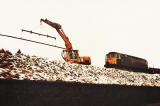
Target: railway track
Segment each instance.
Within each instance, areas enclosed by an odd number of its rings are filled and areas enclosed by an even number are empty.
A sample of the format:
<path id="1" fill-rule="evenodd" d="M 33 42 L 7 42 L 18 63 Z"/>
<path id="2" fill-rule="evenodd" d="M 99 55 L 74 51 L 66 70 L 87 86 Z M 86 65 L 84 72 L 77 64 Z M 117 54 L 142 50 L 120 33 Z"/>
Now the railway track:
<path id="1" fill-rule="evenodd" d="M 146 69 L 140 69 L 128 67 L 124 67 L 112 66 L 104 66 L 107 68 L 112 68 L 119 69 L 131 72 L 138 72 L 152 74 L 160 74 L 160 69 L 158 68 L 152 68 L 150 67 Z"/>

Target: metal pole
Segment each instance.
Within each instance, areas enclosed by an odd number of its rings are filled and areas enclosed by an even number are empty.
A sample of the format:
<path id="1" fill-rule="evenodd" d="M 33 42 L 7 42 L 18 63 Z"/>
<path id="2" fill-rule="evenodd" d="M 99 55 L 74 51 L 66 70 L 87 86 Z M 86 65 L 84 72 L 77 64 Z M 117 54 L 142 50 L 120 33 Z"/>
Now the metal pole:
<path id="1" fill-rule="evenodd" d="M 35 41 L 22 38 L 12 36 L 0 34 L 0 36 L 8 37 L 21 40 L 27 41 L 31 42 L 45 45 L 58 48 L 65 49 L 67 49 L 59 46 L 58 46 L 45 43 Z"/>

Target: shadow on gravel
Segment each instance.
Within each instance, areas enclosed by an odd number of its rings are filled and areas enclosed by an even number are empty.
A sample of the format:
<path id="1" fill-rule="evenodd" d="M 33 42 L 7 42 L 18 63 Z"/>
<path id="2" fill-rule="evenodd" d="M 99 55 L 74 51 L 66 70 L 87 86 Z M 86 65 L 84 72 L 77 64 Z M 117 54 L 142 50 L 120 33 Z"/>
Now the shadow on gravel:
<path id="1" fill-rule="evenodd" d="M 85 84 L 79 83 L 70 83 L 57 81 L 57 82 L 36 81 L 22 80 L 2 80 L 1 78 L 0 83 L 0 105 L 3 106 L 160 106 L 160 87 L 146 87 L 142 86 L 140 87 L 136 86 L 108 85 Z"/>

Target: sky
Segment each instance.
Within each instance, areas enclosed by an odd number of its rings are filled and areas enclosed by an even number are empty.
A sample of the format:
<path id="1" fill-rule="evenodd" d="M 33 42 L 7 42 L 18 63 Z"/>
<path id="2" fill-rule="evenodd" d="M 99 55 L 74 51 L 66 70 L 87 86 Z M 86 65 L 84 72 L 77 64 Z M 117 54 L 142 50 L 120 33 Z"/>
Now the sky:
<path id="1" fill-rule="evenodd" d="M 117 52 L 127 54 L 134 56 L 143 58 L 148 61 L 149 67 L 153 67 L 160 68 L 160 61 L 159 63 L 160 55 L 159 43 L 160 33 L 160 1 L 158 0 L 0 0 L 0 11 L 1 15 L 0 20 L 0 34 L 4 34 L 23 38 L 51 44 L 59 46 L 65 47 L 64 42 L 56 31 L 56 30 L 45 24 L 40 25 L 40 20 L 41 18 L 45 19 L 46 18 L 54 22 L 61 24 L 63 29 L 65 33 L 68 37 L 74 49 L 78 49 L 80 56 L 91 56 L 92 65 L 104 66 L 105 60 L 105 55 L 110 52 Z M 0 37 L 0 47 L 10 51 L 14 53 L 21 49 L 22 53 L 32 55 L 53 59 L 60 60 L 64 61 L 61 56 L 61 49 L 46 46 L 29 42 L 14 39 L 10 38 Z M 56 40 L 23 32 L 21 32 L 21 29 L 31 30 L 40 33 L 47 34 L 53 36 L 57 38 Z"/>

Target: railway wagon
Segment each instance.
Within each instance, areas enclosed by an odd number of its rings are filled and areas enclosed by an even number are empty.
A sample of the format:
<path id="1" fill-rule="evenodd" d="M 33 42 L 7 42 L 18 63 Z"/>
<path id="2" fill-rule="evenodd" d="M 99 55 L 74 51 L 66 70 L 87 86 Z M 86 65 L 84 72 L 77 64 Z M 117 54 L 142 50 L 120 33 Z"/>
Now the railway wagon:
<path id="1" fill-rule="evenodd" d="M 148 64 L 147 60 L 140 58 L 124 54 L 115 52 L 108 52 L 110 53 L 106 54 L 105 59 L 105 65 L 103 66 L 108 67 L 122 68 L 129 69 L 141 69 L 143 70 L 148 69 Z"/>

